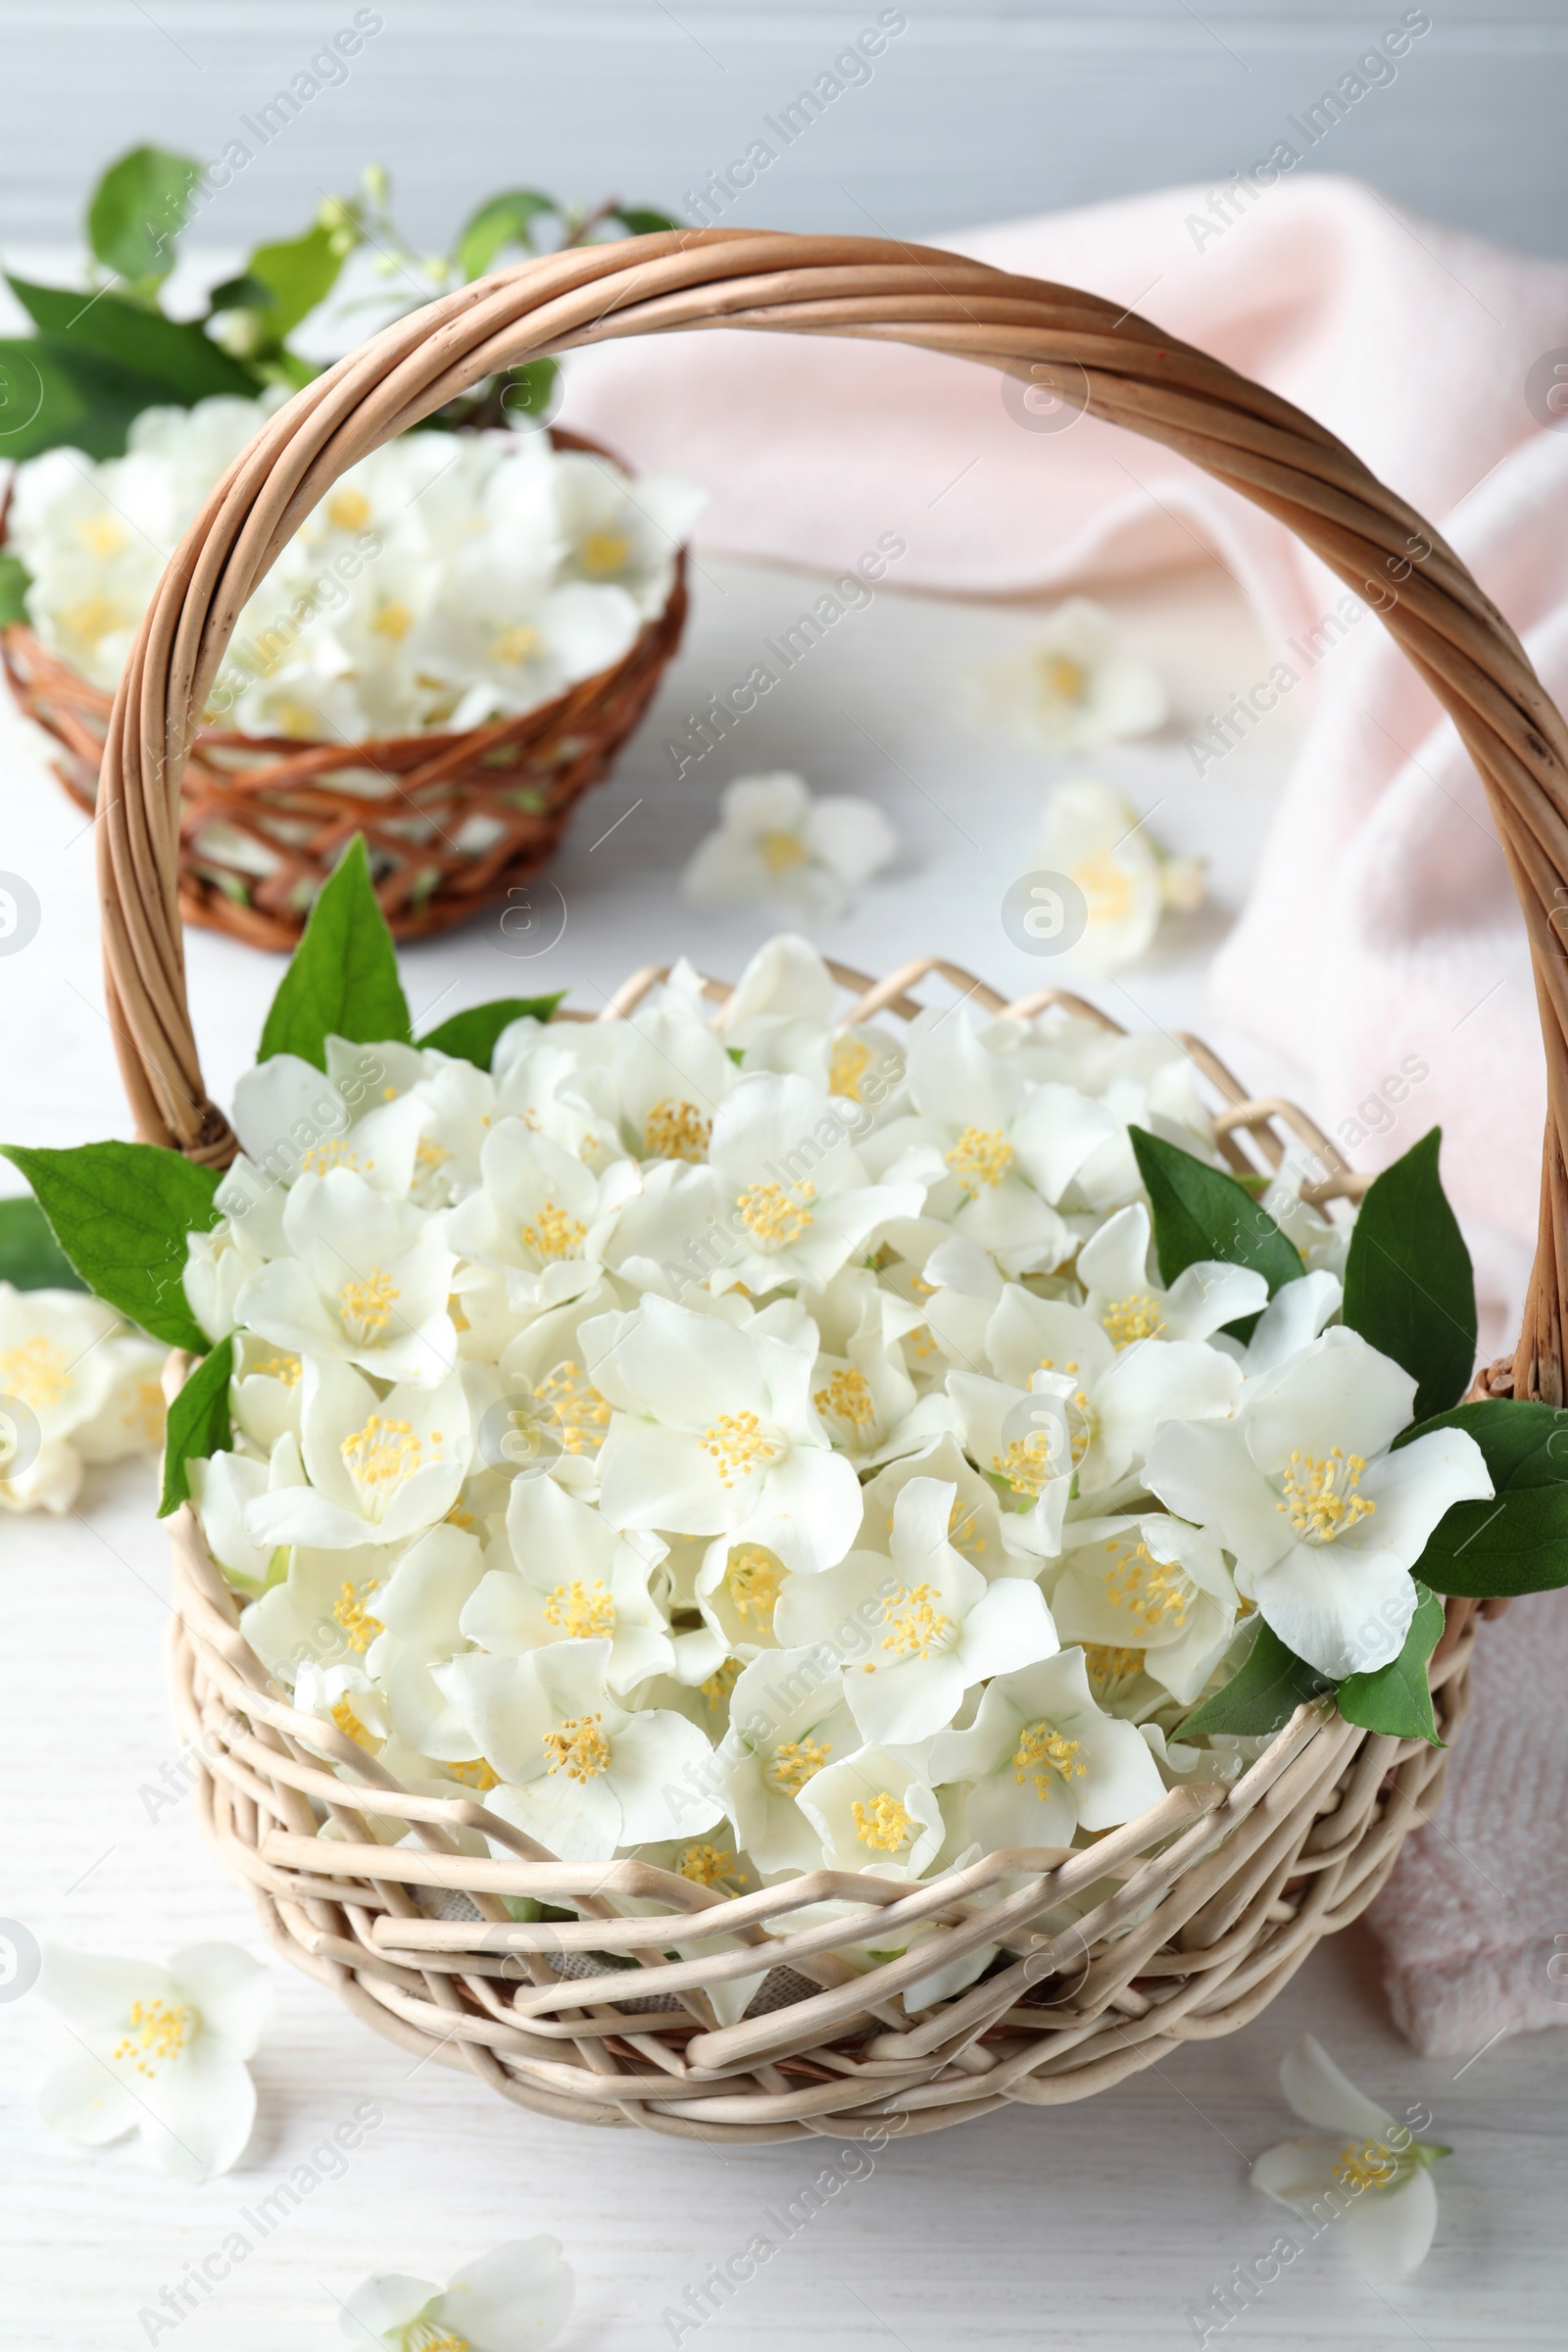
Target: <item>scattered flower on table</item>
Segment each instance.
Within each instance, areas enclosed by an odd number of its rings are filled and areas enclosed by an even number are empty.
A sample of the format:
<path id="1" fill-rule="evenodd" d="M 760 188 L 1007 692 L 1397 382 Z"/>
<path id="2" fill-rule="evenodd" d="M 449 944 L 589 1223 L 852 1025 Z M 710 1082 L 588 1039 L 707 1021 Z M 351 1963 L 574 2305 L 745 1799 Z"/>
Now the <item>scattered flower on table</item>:
<path id="1" fill-rule="evenodd" d="M 800 919 L 828 924 L 846 913 L 856 889 L 891 862 L 900 845 L 890 823 L 878 806 L 854 796 L 815 796 L 798 774 L 779 772 L 736 779 L 721 794 L 719 825 L 702 842 L 686 869 L 683 887 L 692 903 L 710 907 L 769 900 Z"/>
<path id="2" fill-rule="evenodd" d="M 1030 851 L 1033 867 L 1069 877 L 1084 896 L 1087 925 L 1073 952 L 1079 968 L 1091 975 L 1105 975 L 1132 964 L 1150 949 L 1165 911 L 1191 911 L 1202 904 L 1205 894 L 1203 859 L 1166 853 L 1132 804 L 1112 789 L 1090 779 L 1075 779 L 1054 786 Z"/>
<path id="3" fill-rule="evenodd" d="M 236 1945 L 217 1942 L 185 1946 L 165 1967 L 51 1946 L 45 1948 L 39 1988 L 64 2019 L 75 2045 L 55 2065 L 39 2099 L 45 2123 L 81 2145 L 105 2145 L 139 2130 L 152 2158 L 166 2170 L 195 2183 L 231 2169 L 246 2148 L 255 2119 L 256 2097 L 248 2067 L 271 2015 L 274 1985 L 269 1972 Z"/>
<path id="4" fill-rule="evenodd" d="M 1090 601 L 1074 597 L 1049 615 L 1027 644 L 975 668 L 964 681 L 962 698 L 969 716 L 1045 753 L 1071 756 L 1153 731 L 1163 724 L 1169 708 L 1167 693 L 1155 668 L 1126 651 L 1107 613 Z"/>
<path id="5" fill-rule="evenodd" d="M 1375 2283 L 1394 2283 L 1415 2271 L 1430 2249 L 1438 2221 L 1438 2201 L 1431 2168 L 1449 2149 L 1416 2139 L 1351 2083 L 1317 2040 L 1309 2034 L 1287 2053 L 1280 2067 L 1280 2083 L 1289 2105 L 1314 2134 L 1279 2143 L 1256 2159 L 1252 2167 L 1252 2186 L 1278 2203 L 1318 2222 L 1340 2221 L 1354 2261 Z"/>
<path id="6" fill-rule="evenodd" d="M 19 1290 L 0 1282 L 0 1510 L 67 1512 L 76 1500 L 86 1465 L 135 1454 L 156 1454 L 163 1443 L 165 1415 L 161 1378 L 167 1350 L 131 1332 L 109 1306 L 75 1290 Z"/>
<path id="7" fill-rule="evenodd" d="M 341 2331 L 358 2344 L 379 2344 L 388 2352 L 535 2352 L 557 2338 L 570 2314 L 574 2290 L 573 2276 L 555 2237 L 544 2235 L 508 2242 L 466 2264 L 442 2288 L 433 2282 L 398 2274 L 379 2275 L 364 2281 L 341 2305 Z"/>

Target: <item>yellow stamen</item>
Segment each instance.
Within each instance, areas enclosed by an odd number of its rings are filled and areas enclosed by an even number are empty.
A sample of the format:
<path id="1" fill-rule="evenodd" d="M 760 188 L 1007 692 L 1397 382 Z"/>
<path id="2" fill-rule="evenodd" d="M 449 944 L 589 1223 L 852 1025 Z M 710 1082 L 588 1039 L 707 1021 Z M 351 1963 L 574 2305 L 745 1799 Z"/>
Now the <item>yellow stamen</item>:
<path id="1" fill-rule="evenodd" d="M 1357 2192 L 1368 2190 L 1387 2190 L 1398 2184 L 1402 2169 L 1395 2152 L 1383 2142 L 1369 2140 L 1360 2143 L 1348 2142 L 1333 2167 L 1333 2179 L 1342 2185 Z"/>
<path id="2" fill-rule="evenodd" d="M 1104 1544 L 1111 1561 L 1103 1573 L 1103 1592 L 1110 1605 L 1128 1612 L 1131 1630 L 1150 1640 L 1166 1630 L 1183 1631 L 1187 1625 L 1193 1587 L 1181 1563 L 1156 1561 L 1141 1538 L 1124 1554 L 1114 1538 Z"/>
<path id="3" fill-rule="evenodd" d="M 750 1410 L 735 1414 L 720 1414 L 705 1433 L 703 1447 L 718 1465 L 720 1482 L 726 1489 L 734 1486 L 736 1477 L 748 1478 L 760 1469 L 781 1458 L 785 1450 L 783 1442 L 761 1426 L 758 1415 Z"/>
<path id="4" fill-rule="evenodd" d="M 611 1763 L 610 1742 L 602 1728 L 601 1714 L 597 1711 L 579 1718 L 567 1718 L 556 1729 L 546 1734 L 542 1744 L 549 1759 L 548 1773 L 552 1775 L 564 1769 L 568 1779 L 584 1783 L 604 1773 Z"/>
<path id="5" fill-rule="evenodd" d="M 978 1197 L 981 1186 L 996 1188 L 1006 1174 L 1014 1158 L 1013 1147 L 1006 1142 L 1001 1129 L 984 1130 L 971 1125 L 963 1129 L 956 1142 L 945 1154 L 946 1162 L 958 1178 L 964 1190 L 972 1197 Z"/>
<path id="6" fill-rule="evenodd" d="M 557 1586 L 547 1599 L 544 1612 L 546 1623 L 560 1630 L 567 1640 L 600 1638 L 614 1635 L 616 1616 L 613 1600 L 597 1578 L 589 1587 L 576 1579 Z"/>
<path id="7" fill-rule="evenodd" d="M 70 1387 L 71 1361 L 63 1348 L 40 1335 L 33 1335 L 0 1354 L 0 1392 L 32 1409 L 45 1409 L 59 1402 Z"/>
<path id="8" fill-rule="evenodd" d="M 1043 689 L 1050 698 L 1076 702 L 1082 699 L 1089 674 L 1084 664 L 1062 654 L 1042 651 L 1036 654 L 1036 671 Z"/>
<path id="9" fill-rule="evenodd" d="M 548 1200 L 538 1212 L 537 1221 L 521 1227 L 520 1242 L 542 1259 L 557 1260 L 577 1254 L 586 1236 L 586 1226 Z"/>
<path id="10" fill-rule="evenodd" d="M 876 1851 L 894 1854 L 912 1841 L 916 1833 L 916 1825 L 905 1808 L 890 1792 L 883 1790 L 869 1806 L 858 1799 L 852 1803 L 852 1813 L 858 1841 Z"/>
<path id="11" fill-rule="evenodd" d="M 361 1346 L 379 1339 L 392 1321 L 394 1303 L 401 1296 L 400 1290 L 379 1267 L 373 1267 L 366 1281 L 352 1279 L 342 1285 L 338 1294 L 339 1314 L 347 1335 Z"/>
<path id="12" fill-rule="evenodd" d="M 1084 1652 L 1088 1679 L 1097 1697 L 1102 1702 L 1123 1696 L 1144 1669 L 1144 1651 L 1135 1647 L 1086 1642 Z"/>
<path id="13" fill-rule="evenodd" d="M 537 657 L 544 647 L 541 633 L 536 627 L 526 624 L 515 624 L 498 632 L 494 647 L 494 658 L 503 664 L 516 666 Z"/>
<path id="14" fill-rule="evenodd" d="M 327 499 L 325 510 L 328 521 L 336 528 L 346 531 L 360 531 L 369 522 L 372 511 L 368 500 L 358 488 L 346 487 L 337 490 Z"/>
<path id="15" fill-rule="evenodd" d="M 956 1630 L 953 1621 L 938 1609 L 934 1588 L 924 1582 L 916 1587 L 900 1586 L 883 1603 L 882 1618 L 891 1629 L 884 1639 L 882 1647 L 898 1656 L 927 1658 L 948 1645 Z"/>
<path id="16" fill-rule="evenodd" d="M 808 852 L 800 836 L 783 830 L 772 829 L 761 832 L 758 841 L 759 852 L 769 872 L 779 874 L 795 870 L 808 862 Z"/>
<path id="17" fill-rule="evenodd" d="M 311 1146 L 301 1156 L 300 1173 L 323 1176 L 332 1169 L 343 1167 L 359 1173 L 362 1164 L 357 1152 L 345 1137 L 330 1137 Z M 373 1162 L 367 1162 L 366 1167 L 373 1167 Z"/>
<path id="18" fill-rule="evenodd" d="M 370 623 L 373 632 L 381 635 L 394 644 L 401 642 L 414 626 L 414 614 L 409 605 L 394 601 L 380 606 Z"/>
<path id="19" fill-rule="evenodd" d="M 808 1738 L 799 1741 L 783 1741 L 775 1749 L 768 1776 L 774 1788 L 782 1794 L 793 1797 L 823 1768 L 831 1751 L 831 1742 L 819 1742 Z"/>
<path id="20" fill-rule="evenodd" d="M 1071 867 L 1070 874 L 1088 901 L 1088 916 L 1091 926 L 1117 922 L 1125 919 L 1132 909 L 1134 893 L 1131 877 L 1115 862 L 1111 851 L 1102 850 Z"/>
<path id="21" fill-rule="evenodd" d="M 666 1098 L 655 1104 L 648 1114 L 645 1127 L 646 1156 L 699 1163 L 705 1159 L 711 1134 L 711 1123 L 696 1105 L 685 1100 Z"/>
<path id="22" fill-rule="evenodd" d="M 1326 1458 L 1305 1456 L 1294 1450 L 1284 1476 L 1284 1498 L 1275 1507 L 1289 1516 L 1295 1535 L 1308 1543 L 1332 1543 L 1376 1511 L 1376 1502 L 1357 1492 L 1359 1477 L 1368 1464 L 1358 1452 L 1347 1456 L 1335 1446 Z"/>
<path id="23" fill-rule="evenodd" d="M 873 1427 L 877 1417 L 875 1401 L 868 1383 L 858 1369 L 840 1369 L 831 1373 L 827 1386 L 813 1395 L 813 1403 L 818 1413 L 850 1424 L 857 1435 Z"/>
<path id="24" fill-rule="evenodd" d="M 350 1474 L 358 1484 L 373 1487 L 395 1485 L 419 1467 L 422 1456 L 421 1443 L 408 1420 L 390 1420 L 372 1412 L 362 1429 L 342 1440 L 340 1453 Z"/>
<path id="25" fill-rule="evenodd" d="M 199 2033 L 201 2021 L 197 2012 L 185 2002 L 172 2006 L 156 1997 L 146 2001 L 138 1999 L 131 2003 L 126 2031 L 112 2051 L 113 2060 L 132 2059 L 136 2073 L 154 2079 L 161 2063 L 177 2058 L 186 2045 Z"/>
<path id="26" fill-rule="evenodd" d="M 829 1094 L 858 1102 L 861 1100 L 860 1081 L 871 1060 L 870 1049 L 860 1040 L 849 1034 L 836 1039 L 831 1050 L 829 1065 Z"/>
<path id="27" fill-rule="evenodd" d="M 715 1709 L 728 1703 L 743 1667 L 743 1660 L 730 1656 L 698 1687 L 710 1707 Z"/>
<path id="28" fill-rule="evenodd" d="M 1051 1777 L 1054 1773 L 1064 1784 L 1072 1779 L 1086 1777 L 1088 1766 L 1078 1760 L 1080 1742 L 1064 1737 L 1046 1721 L 1036 1721 L 1023 1729 L 1012 1758 L 1015 1785 L 1032 1783 L 1038 1796 L 1044 1799 L 1051 1794 Z"/>
<path id="29" fill-rule="evenodd" d="M 763 1181 L 751 1185 L 738 1196 L 736 1204 L 743 1221 L 760 1250 L 775 1250 L 789 1248 L 813 1221 L 812 1211 L 805 1204 L 815 1198 L 814 1186 L 808 1180 L 796 1187 L 794 1199 L 777 1181 Z"/>
<path id="30" fill-rule="evenodd" d="M 733 1875 L 737 1884 L 745 1884 L 745 1874 L 734 1872 L 735 1855 L 727 1849 L 718 1848 L 708 1842 L 699 1842 L 686 1849 L 676 1864 L 677 1874 L 695 1885 L 710 1886 L 720 1886 Z"/>
<path id="31" fill-rule="evenodd" d="M 380 1621 L 368 1612 L 365 1602 L 378 1589 L 376 1580 L 370 1578 L 357 1588 L 348 1580 L 343 1581 L 340 1596 L 331 1613 L 334 1620 L 344 1630 L 351 1646 L 362 1653 L 384 1629 Z"/>
<path id="32" fill-rule="evenodd" d="M 122 601 L 99 595 L 88 598 L 60 613 L 59 627 L 68 647 L 73 646 L 93 654 L 105 636 L 135 625 L 136 615 L 130 607 Z"/>
<path id="33" fill-rule="evenodd" d="M 1159 1302 L 1149 1293 L 1134 1293 L 1107 1305 L 1101 1318 L 1102 1326 L 1118 1350 L 1138 1342 L 1160 1336 L 1165 1328 Z"/>
<path id="34" fill-rule="evenodd" d="M 499 1785 L 499 1777 L 485 1758 L 479 1758 L 446 1763 L 443 1768 L 448 1775 L 483 1794 Z"/>
<path id="35" fill-rule="evenodd" d="M 113 515 L 105 514 L 81 519 L 75 526 L 76 535 L 83 546 L 92 554 L 102 558 L 111 558 L 123 550 L 129 543 L 129 534 Z"/>
<path id="36" fill-rule="evenodd" d="M 564 1453 L 576 1456 L 596 1452 L 602 1445 L 611 1418 L 612 1406 L 588 1381 L 576 1360 L 565 1359 L 534 1389 L 534 1397 L 555 1417 Z"/>
<path id="37" fill-rule="evenodd" d="M 1058 1473 L 1053 1463 L 1050 1432 L 1036 1428 L 1027 1439 L 1009 1440 L 1004 1453 L 993 1453 L 993 1470 L 1007 1481 L 1014 1492 L 1030 1497 L 1039 1497 L 1047 1483 Z"/>
<path id="38" fill-rule="evenodd" d="M 735 1549 L 729 1555 L 725 1579 L 732 1605 L 743 1624 L 753 1622 L 760 1632 L 771 1632 L 773 1617 L 785 1574 L 782 1563 L 761 1546 L 749 1545 Z"/>
<path id="39" fill-rule="evenodd" d="M 580 545 L 584 570 L 594 577 L 605 577 L 621 570 L 630 551 L 630 538 L 625 535 L 596 531 L 586 534 Z"/>
<path id="40" fill-rule="evenodd" d="M 302 1360 L 296 1353 L 280 1352 L 255 1364 L 249 1376 L 274 1378 L 286 1387 L 292 1388 L 298 1385 L 302 1376 Z"/>
<path id="41" fill-rule="evenodd" d="M 372 1755 L 381 1743 L 367 1728 L 355 1711 L 347 1695 L 342 1695 L 334 1702 L 330 1710 L 331 1719 L 342 1734 Z"/>

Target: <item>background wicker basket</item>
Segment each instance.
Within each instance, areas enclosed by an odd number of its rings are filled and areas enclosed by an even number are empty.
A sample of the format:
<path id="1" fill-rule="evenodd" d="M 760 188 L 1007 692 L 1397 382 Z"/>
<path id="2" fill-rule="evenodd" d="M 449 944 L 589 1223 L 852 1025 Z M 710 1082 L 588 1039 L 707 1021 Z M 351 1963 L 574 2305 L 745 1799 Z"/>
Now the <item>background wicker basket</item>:
<path id="1" fill-rule="evenodd" d="M 934 2130 L 999 2106 L 1072 2101 L 1255 2015 L 1324 1936 L 1364 1908 L 1443 1785 L 1444 1750 L 1364 1732 L 1318 1699 L 1302 1706 L 1238 1782 L 1176 1788 L 1151 1812 L 1079 1851 L 1004 1852 L 915 1888 L 822 1873 L 732 1899 L 642 1863 L 562 1864 L 474 1800 L 413 1796 L 320 1719 L 296 1714 L 238 1635 L 234 1604 L 187 1508 L 175 1520 L 176 1704 L 203 1769 L 201 1812 L 226 1864 L 252 1886 L 270 1936 L 377 2030 L 540 2112 L 712 2140 Z M 876 241 L 737 232 L 657 236 L 548 258 L 469 287 L 389 330 L 297 396 L 232 468 L 166 574 L 127 669 L 109 734 L 99 837 L 109 1014 L 141 1133 L 210 1164 L 226 1164 L 235 1139 L 203 1091 L 185 996 L 174 874 L 179 760 L 236 613 L 305 511 L 365 452 L 498 367 L 590 340 L 706 323 L 888 336 L 1047 380 L 1102 415 L 1167 442 L 1284 520 L 1382 615 L 1454 718 L 1486 780 L 1536 949 L 1550 1087 L 1541 1245 L 1516 1357 L 1478 1376 L 1487 1393 L 1561 1398 L 1568 1220 L 1568 973 L 1547 923 L 1568 865 L 1568 734 L 1508 629 L 1447 548 L 1331 436 L 1273 396 L 1105 302 L 948 256 Z M 1217 1127 L 1239 1166 L 1275 1164 L 1287 1126 L 1342 1169 L 1311 1122 L 1283 1102 L 1251 1101 L 1196 1040 L 1182 1042 L 1223 1100 Z M 836 1949 L 841 1925 L 790 1926 L 806 1905 L 843 1895 L 887 1904 L 889 1924 L 930 1929 L 919 1948 L 866 1970 Z M 1474 1604 L 1453 1601 L 1430 1673 L 1440 1733 L 1451 1741 L 1464 1711 Z M 1002 1001 L 948 965 L 918 964 L 879 985 L 843 970 L 858 1018 L 915 1010 L 909 989 L 934 968 L 1000 1012 Z M 1002 1946 L 1002 1962 L 963 1993 L 911 2014 L 905 1988 L 983 1943 Z M 763 1969 L 766 1982 L 741 2022 L 720 2026 L 704 1986 Z M 518 1922 L 508 1902 L 524 1896 L 575 1913 L 567 1922 Z M 465 1855 L 458 1833 L 476 1829 L 501 1859 Z M 620 1016 L 659 975 L 641 974 L 609 1008 Z M 1320 1200 L 1357 1188 L 1343 1171 L 1318 1188 Z"/>
<path id="2" fill-rule="evenodd" d="M 430 731 L 353 744 L 254 737 L 209 725 L 198 729 L 183 768 L 180 808 L 180 908 L 185 919 L 269 949 L 288 951 L 297 943 L 316 894 L 356 832 L 365 834 L 378 899 L 397 938 L 411 939 L 448 929 L 540 871 L 557 848 L 578 795 L 606 777 L 621 746 L 639 722 L 682 635 L 688 606 L 682 550 L 668 600 L 616 664 L 515 718 L 457 733 Z M 92 813 L 114 700 L 48 650 L 24 622 L 0 628 L 0 657 L 18 703 L 61 747 L 54 770 L 77 804 Z M 205 837 L 219 824 L 276 859 L 274 871 L 259 876 Z M 599 443 L 554 428 L 555 446 L 610 457 Z"/>

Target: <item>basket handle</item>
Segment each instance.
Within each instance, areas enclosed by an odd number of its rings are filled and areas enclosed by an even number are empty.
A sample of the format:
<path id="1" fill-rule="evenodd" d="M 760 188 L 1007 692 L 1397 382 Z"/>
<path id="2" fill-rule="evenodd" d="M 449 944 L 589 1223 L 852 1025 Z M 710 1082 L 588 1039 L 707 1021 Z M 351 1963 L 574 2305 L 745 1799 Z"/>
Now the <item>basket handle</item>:
<path id="1" fill-rule="evenodd" d="M 1170 447 L 1284 522 L 1355 593 L 1371 603 L 1453 720 L 1484 781 L 1530 936 L 1549 1073 L 1540 1237 L 1515 1365 L 1515 1393 L 1562 1403 L 1568 1298 L 1568 957 L 1554 926 L 1568 901 L 1568 731 L 1511 630 L 1450 550 L 1336 438 L 1282 399 L 1102 299 L 934 250 L 868 238 L 715 230 L 667 232 L 543 257 L 466 287 L 389 327 L 306 387 L 272 417 L 210 497 L 164 574 L 120 687 L 104 756 L 98 851 L 108 1010 L 139 1134 L 210 1164 L 226 1165 L 236 1142 L 204 1091 L 187 1002 L 177 890 L 179 779 L 186 749 L 240 611 L 297 527 L 349 466 L 487 375 L 539 355 L 616 338 L 715 324 L 898 341 L 986 364 Z"/>

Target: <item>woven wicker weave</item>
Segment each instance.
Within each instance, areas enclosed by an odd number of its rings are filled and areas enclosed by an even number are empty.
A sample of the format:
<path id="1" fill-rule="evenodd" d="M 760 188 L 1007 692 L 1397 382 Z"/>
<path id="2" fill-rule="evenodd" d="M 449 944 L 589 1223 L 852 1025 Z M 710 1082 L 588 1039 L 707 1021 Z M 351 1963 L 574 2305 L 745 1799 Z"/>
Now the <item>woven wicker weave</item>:
<path id="1" fill-rule="evenodd" d="M 315 897 L 354 834 L 365 834 L 379 902 L 397 938 L 414 939 L 452 927 L 538 873 L 557 849 L 577 797 L 604 777 L 641 717 L 680 641 L 688 605 L 682 550 L 669 598 L 617 663 L 519 716 L 457 733 L 432 731 L 355 743 L 263 739 L 209 725 L 198 731 L 182 770 L 180 814 L 180 907 L 185 920 L 229 933 L 258 948 L 288 951 L 297 943 Z M 19 706 L 60 746 L 54 771 L 78 805 L 93 813 L 113 700 L 46 648 L 24 623 L 0 628 L 0 657 Z M 273 871 L 260 876 L 208 834 L 219 825 L 275 861 Z M 609 457 L 599 444 L 554 429 L 557 446 Z"/>
<path id="2" fill-rule="evenodd" d="M 1304 1705 L 1238 1782 L 1176 1788 L 1152 1811 L 1079 1851 L 1004 1852 L 917 1887 L 822 1873 L 734 1899 L 639 1863 L 561 1864 L 475 1801 L 408 1795 L 342 1735 L 293 1711 L 237 1633 L 234 1604 L 188 1510 L 175 1522 L 176 1704 L 203 1772 L 202 1814 L 226 1866 L 248 1883 L 279 1946 L 376 2029 L 541 2112 L 683 2135 L 744 2139 L 932 2130 L 1008 2103 L 1081 2099 L 1195 2039 L 1234 2031 L 1269 2001 L 1322 1936 L 1357 1916 L 1441 1790 L 1446 1754 L 1349 1726 L 1323 1699 Z M 1453 716 L 1485 778 L 1535 945 L 1550 1084 L 1542 1242 L 1515 1364 L 1519 1392 L 1560 1402 L 1568 1244 L 1568 973 L 1547 924 L 1568 860 L 1567 735 L 1511 633 L 1450 552 L 1329 435 L 1279 400 L 1106 303 L 943 254 L 867 240 L 711 232 L 655 237 L 540 260 L 468 288 L 390 329 L 295 398 L 220 486 L 164 579 L 115 707 L 99 833 L 110 1015 L 141 1133 L 214 1165 L 233 1155 L 233 1135 L 204 1094 L 186 1004 L 175 878 L 175 809 L 183 747 L 239 609 L 302 515 L 358 457 L 499 367 L 597 339 L 710 323 L 889 337 L 1068 385 L 1098 414 L 1166 442 L 1283 519 L 1381 614 Z M 1287 1127 L 1327 1162 L 1320 1200 L 1359 1189 L 1310 1122 L 1283 1102 L 1250 1101 L 1200 1044 L 1183 1042 L 1219 1096 L 1222 1146 L 1239 1166 L 1277 1164 Z M 890 1930 L 927 1924 L 927 1940 L 864 1973 L 834 1948 L 843 1926 L 791 1924 L 813 1903 L 841 1896 L 887 1905 Z M 1474 1615 L 1458 1601 L 1430 1672 L 1440 1732 L 1451 1740 L 1463 1716 Z M 952 967 L 926 963 L 875 985 L 843 971 L 858 1016 L 913 1013 L 912 988 L 934 970 L 999 1011 L 1002 1001 Z M 995 1943 L 1003 1961 L 968 1990 L 916 2015 L 903 1995 L 935 1968 Z M 739 2024 L 720 2025 L 704 1987 L 764 1970 L 764 1984 Z M 519 1925 L 504 1897 L 533 1896 L 577 1917 Z M 465 1856 L 457 1831 L 483 1830 L 500 1860 Z M 1511 1394 L 1516 1373 L 1505 1363 L 1479 1376 L 1489 1394 Z M 621 1016 L 659 977 L 643 973 L 609 1009 Z M 1054 1936 L 1037 1924 L 1058 1904 L 1079 1916 Z M 321 1758 L 353 1766 L 362 1786 L 349 1787 Z"/>

